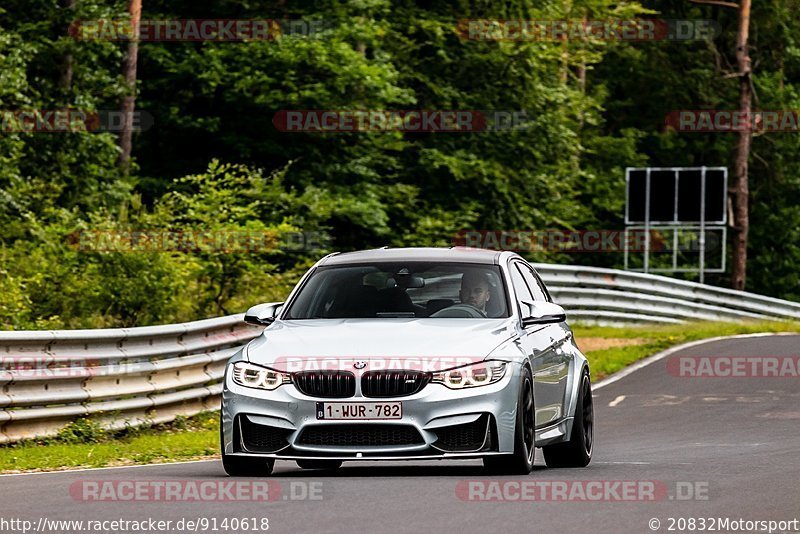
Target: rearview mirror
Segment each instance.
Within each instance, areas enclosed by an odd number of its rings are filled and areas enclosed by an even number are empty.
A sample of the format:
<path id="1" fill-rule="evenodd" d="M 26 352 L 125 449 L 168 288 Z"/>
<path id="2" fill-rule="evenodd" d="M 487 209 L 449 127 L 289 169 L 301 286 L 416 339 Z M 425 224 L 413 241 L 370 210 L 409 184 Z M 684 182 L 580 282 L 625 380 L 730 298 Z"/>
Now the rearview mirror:
<path id="1" fill-rule="evenodd" d="M 279 310 L 283 306 L 284 302 L 275 302 L 256 305 L 247 310 L 244 317 L 244 321 L 249 324 L 259 326 L 265 326 L 273 323 L 278 314 Z"/>
<path id="2" fill-rule="evenodd" d="M 521 301 L 522 315 L 523 313 L 522 324 L 526 327 L 531 325 L 544 324 L 551 324 L 566 321 L 566 314 L 564 309 L 560 306 L 556 304 L 548 302 L 538 302 Z"/>
<path id="3" fill-rule="evenodd" d="M 396 275 L 392 278 L 387 279 L 386 287 L 399 287 L 403 289 L 416 289 L 425 287 L 425 279 L 419 276 L 405 275 Z"/>

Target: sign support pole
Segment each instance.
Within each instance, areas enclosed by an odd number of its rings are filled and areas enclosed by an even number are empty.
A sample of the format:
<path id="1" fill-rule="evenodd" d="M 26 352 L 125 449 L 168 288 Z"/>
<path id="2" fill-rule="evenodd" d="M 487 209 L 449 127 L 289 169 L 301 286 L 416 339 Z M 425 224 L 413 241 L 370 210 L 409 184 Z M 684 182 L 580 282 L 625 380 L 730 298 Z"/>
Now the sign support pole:
<path id="1" fill-rule="evenodd" d="M 704 284 L 705 266 L 705 249 L 706 241 L 705 230 L 706 200 L 706 167 L 702 166 L 701 172 L 700 215 L 700 230 L 699 243 L 700 247 L 699 270 L 699 282 Z"/>
<path id="2" fill-rule="evenodd" d="M 644 263 L 643 265 L 645 274 L 649 272 L 650 237 L 650 204 L 651 182 L 651 172 L 650 168 L 646 168 L 646 183 L 645 206 L 645 240 Z"/>

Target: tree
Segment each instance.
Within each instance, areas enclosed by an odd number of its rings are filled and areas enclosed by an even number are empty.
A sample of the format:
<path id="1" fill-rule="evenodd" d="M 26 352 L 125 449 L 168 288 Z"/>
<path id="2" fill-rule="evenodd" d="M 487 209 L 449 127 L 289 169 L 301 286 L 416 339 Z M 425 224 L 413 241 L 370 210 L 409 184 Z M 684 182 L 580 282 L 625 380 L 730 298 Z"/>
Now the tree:
<path id="1" fill-rule="evenodd" d="M 138 53 L 138 31 L 141 19 L 142 5 L 142 0 L 129 0 L 129 8 L 130 22 L 132 30 L 131 37 L 123 64 L 123 74 L 126 85 L 126 93 L 122 101 L 121 109 L 123 116 L 123 124 L 119 139 L 120 153 L 118 162 L 126 174 L 129 170 L 132 149 L 133 115 L 135 109 Z"/>
<path id="2" fill-rule="evenodd" d="M 748 165 L 750 153 L 752 130 L 751 120 L 747 120 L 746 127 L 740 130 L 736 153 L 735 170 L 734 199 L 735 234 L 733 247 L 732 278 L 732 288 L 740 290 L 745 290 L 749 225 L 749 188 Z M 748 48 L 748 42 L 750 22 L 750 0 L 741 0 L 739 7 L 739 23 L 737 35 L 736 55 L 737 59 L 740 91 L 739 110 L 744 117 L 750 117 L 752 96 L 751 63 Z"/>
<path id="3" fill-rule="evenodd" d="M 747 252 L 749 228 L 749 188 L 748 165 L 750 155 L 753 121 L 751 120 L 752 100 L 751 62 L 748 47 L 751 0 L 741 0 L 740 4 L 717 0 L 690 0 L 694 3 L 736 8 L 738 12 L 738 23 L 735 54 L 738 68 L 737 76 L 739 80 L 739 110 L 740 116 L 749 118 L 745 121 L 745 126 L 739 130 L 734 167 L 734 183 L 731 191 L 734 203 L 734 217 L 733 224 L 735 232 L 733 243 L 731 285 L 733 289 L 744 290 L 746 282 Z"/>
<path id="4" fill-rule="evenodd" d="M 72 84 L 73 72 L 73 62 L 74 58 L 71 52 L 68 51 L 63 54 L 63 62 L 61 76 L 59 81 L 59 85 L 66 95 L 70 89 Z M 76 0 L 60 0 L 60 5 L 70 12 L 74 11 Z"/>

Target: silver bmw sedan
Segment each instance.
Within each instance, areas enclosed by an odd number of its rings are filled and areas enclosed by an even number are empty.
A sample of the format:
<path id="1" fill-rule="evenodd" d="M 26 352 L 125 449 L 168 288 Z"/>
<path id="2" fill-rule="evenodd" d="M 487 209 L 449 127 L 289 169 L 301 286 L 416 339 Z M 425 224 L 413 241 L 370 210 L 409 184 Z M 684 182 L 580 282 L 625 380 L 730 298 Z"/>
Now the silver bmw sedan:
<path id="1" fill-rule="evenodd" d="M 332 254 L 321 259 L 302 278 L 284 303 L 259 304 L 244 314 L 248 323 L 266 326 L 262 334 L 237 352 L 230 360 L 225 373 L 221 417 L 221 449 L 224 468 L 230 476 L 269 475 L 276 460 L 291 460 L 306 469 L 336 469 L 345 461 L 480 458 L 493 473 L 526 474 L 532 470 L 535 447 L 541 447 L 548 467 L 584 467 L 592 460 L 593 410 L 588 362 L 576 346 L 563 309 L 554 303 L 537 272 L 518 254 L 466 248 L 383 249 Z"/>

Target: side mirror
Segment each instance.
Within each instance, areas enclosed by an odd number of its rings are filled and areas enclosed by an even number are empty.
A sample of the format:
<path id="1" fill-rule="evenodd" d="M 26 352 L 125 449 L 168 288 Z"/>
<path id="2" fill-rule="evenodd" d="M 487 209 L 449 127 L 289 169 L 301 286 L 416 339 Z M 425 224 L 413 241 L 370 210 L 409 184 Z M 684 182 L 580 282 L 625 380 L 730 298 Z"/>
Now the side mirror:
<path id="1" fill-rule="evenodd" d="M 281 307 L 283 306 L 284 302 L 274 302 L 256 305 L 247 310 L 244 317 L 244 321 L 249 324 L 259 326 L 266 326 L 273 323 Z"/>
<path id="2" fill-rule="evenodd" d="M 561 306 L 548 302 L 538 302 L 521 301 L 522 316 L 522 323 L 524 327 L 541 324 L 550 324 L 562 322 L 566 320 L 566 315 L 565 311 Z"/>

